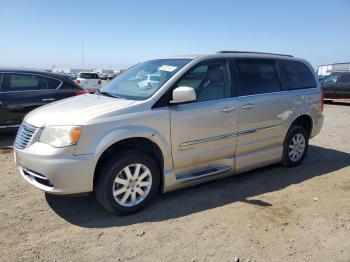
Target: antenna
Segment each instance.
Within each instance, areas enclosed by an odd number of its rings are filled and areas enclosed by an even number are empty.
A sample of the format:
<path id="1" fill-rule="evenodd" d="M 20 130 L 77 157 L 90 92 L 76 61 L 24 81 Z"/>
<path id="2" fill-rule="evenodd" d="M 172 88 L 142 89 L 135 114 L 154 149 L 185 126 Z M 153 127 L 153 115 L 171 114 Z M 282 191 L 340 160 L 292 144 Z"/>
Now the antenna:
<path id="1" fill-rule="evenodd" d="M 82 49 L 82 55 L 83 65 L 83 69 L 85 69 L 85 62 L 84 47 L 84 42 L 82 37 L 81 47 Z"/>
<path id="2" fill-rule="evenodd" d="M 52 72 L 52 71 L 55 67 L 57 65 L 54 65 L 47 71 L 51 72 Z"/>

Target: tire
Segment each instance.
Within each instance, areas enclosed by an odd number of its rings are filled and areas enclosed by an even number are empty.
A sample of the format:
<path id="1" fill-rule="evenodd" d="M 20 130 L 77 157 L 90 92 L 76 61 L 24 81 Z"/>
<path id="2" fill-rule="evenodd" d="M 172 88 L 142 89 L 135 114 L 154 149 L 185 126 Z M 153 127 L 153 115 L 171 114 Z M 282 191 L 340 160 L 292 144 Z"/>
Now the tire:
<path id="1" fill-rule="evenodd" d="M 300 165 L 303 161 L 306 155 L 308 150 L 309 140 L 309 135 L 305 128 L 301 126 L 291 126 L 286 136 L 284 141 L 283 148 L 282 165 L 283 165 L 287 167 L 292 167 Z M 298 153 L 292 153 L 293 149 L 294 148 L 294 152 L 297 151 Z M 301 151 L 302 149 L 302 153 L 299 153 Z M 292 139 L 294 138 L 295 140 Z"/>
<path id="2" fill-rule="evenodd" d="M 147 205 L 157 194 L 159 190 L 160 180 L 160 174 L 158 166 L 154 159 L 145 153 L 133 150 L 127 150 L 114 155 L 103 164 L 98 171 L 94 190 L 98 202 L 108 211 L 112 213 L 123 214 L 127 214 L 138 211 Z M 140 195 L 141 190 L 146 195 L 144 196 Z M 138 171 L 138 176 L 136 177 L 137 169 Z"/>

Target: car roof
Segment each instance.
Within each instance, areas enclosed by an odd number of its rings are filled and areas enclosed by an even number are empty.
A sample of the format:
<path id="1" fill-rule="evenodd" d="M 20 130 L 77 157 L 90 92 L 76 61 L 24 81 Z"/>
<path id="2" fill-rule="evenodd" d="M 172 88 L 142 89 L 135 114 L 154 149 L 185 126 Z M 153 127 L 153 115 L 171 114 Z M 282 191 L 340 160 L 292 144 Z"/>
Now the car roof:
<path id="1" fill-rule="evenodd" d="M 274 59 L 278 59 L 299 60 L 303 60 L 287 54 L 269 53 L 262 52 L 244 51 L 218 51 L 220 52 L 212 53 L 197 54 L 181 55 L 177 55 L 169 57 L 165 57 L 168 59 L 186 59 L 207 58 L 225 58 L 229 57 L 236 58 L 257 58 Z"/>
<path id="2" fill-rule="evenodd" d="M 61 73 L 50 72 L 45 70 L 39 69 L 18 68 L 0 68 L 0 73 L 9 73 L 7 72 L 18 73 L 35 74 L 45 76 L 56 78 L 61 80 L 65 80 L 69 79 L 69 76 L 65 74 Z"/>

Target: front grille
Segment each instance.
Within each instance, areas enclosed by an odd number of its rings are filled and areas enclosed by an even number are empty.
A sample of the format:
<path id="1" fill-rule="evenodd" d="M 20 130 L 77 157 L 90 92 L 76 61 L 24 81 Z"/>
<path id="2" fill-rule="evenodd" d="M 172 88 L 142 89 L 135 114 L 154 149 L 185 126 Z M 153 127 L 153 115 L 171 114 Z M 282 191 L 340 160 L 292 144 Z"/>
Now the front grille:
<path id="1" fill-rule="evenodd" d="M 26 123 L 23 123 L 20 127 L 17 134 L 15 141 L 14 146 L 19 149 L 23 149 L 27 146 L 34 134 L 37 130 L 38 128 L 34 126 L 30 125 Z"/>

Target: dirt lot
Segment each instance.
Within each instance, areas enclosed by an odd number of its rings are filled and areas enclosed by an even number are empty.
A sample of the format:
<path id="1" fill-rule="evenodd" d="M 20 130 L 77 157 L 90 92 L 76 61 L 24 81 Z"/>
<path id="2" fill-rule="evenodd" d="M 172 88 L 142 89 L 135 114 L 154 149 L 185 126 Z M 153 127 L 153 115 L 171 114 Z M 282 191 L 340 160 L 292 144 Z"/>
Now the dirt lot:
<path id="1" fill-rule="evenodd" d="M 325 107 L 325 125 L 320 135 L 312 140 L 309 153 L 302 166 L 289 169 L 277 165 L 203 185 L 195 188 L 186 189 L 160 196 L 156 202 L 142 212 L 129 216 L 118 217 L 107 214 L 91 196 L 69 198 L 46 195 L 23 181 L 16 170 L 11 152 L 2 151 L 0 157 L 0 260 L 5 261 L 177 261 L 235 261 L 236 257 L 241 261 L 350 261 L 350 105 L 342 104 L 332 104 Z"/>

